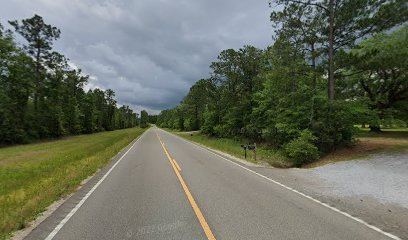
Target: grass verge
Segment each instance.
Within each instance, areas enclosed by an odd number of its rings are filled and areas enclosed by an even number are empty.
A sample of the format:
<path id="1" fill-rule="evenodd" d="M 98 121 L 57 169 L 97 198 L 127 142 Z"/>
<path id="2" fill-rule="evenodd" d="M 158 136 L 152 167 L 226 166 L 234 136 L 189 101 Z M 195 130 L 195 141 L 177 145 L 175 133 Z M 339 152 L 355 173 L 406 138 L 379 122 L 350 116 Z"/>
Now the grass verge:
<path id="1" fill-rule="evenodd" d="M 362 130 L 357 136 L 357 140 L 355 146 L 340 149 L 323 156 L 316 161 L 302 166 L 302 168 L 311 168 L 337 162 L 365 158 L 371 154 L 388 152 L 391 153 L 406 151 L 408 150 L 408 129 L 384 129 L 384 131 L 380 133 L 373 133 Z M 241 143 L 232 139 L 210 137 L 199 133 L 200 132 L 179 132 L 169 129 L 163 129 L 176 134 L 184 138 L 192 141 L 226 153 L 242 159 L 244 158 L 244 151 L 240 146 Z M 280 168 L 288 168 L 296 166 L 291 160 L 284 157 L 282 153 L 276 150 L 261 146 L 257 146 L 257 161 L 254 161 L 253 156 L 251 151 L 248 151 L 247 161 L 258 163 L 263 162 L 270 164 L 272 166 Z"/>
<path id="2" fill-rule="evenodd" d="M 226 153 L 239 158 L 244 159 L 244 150 L 240 145 L 241 143 L 233 139 L 221 138 L 210 137 L 206 135 L 195 132 L 190 133 L 177 132 L 167 129 L 164 130 L 177 134 L 179 136 L 192 141 Z M 247 161 L 255 163 L 267 163 L 275 167 L 282 168 L 286 168 L 293 167 L 294 163 L 282 155 L 279 151 L 262 146 L 257 146 L 257 150 L 256 155 L 257 161 L 254 160 L 254 156 L 252 151 L 247 151 Z"/>
<path id="3" fill-rule="evenodd" d="M 0 240 L 9 237 L 12 232 L 23 228 L 48 206 L 55 201 L 73 192 L 85 178 L 93 174 L 109 162 L 111 158 L 134 139 L 143 133 L 146 129 L 133 128 L 129 129 L 69 137 L 65 139 L 41 143 L 0 148 Z"/>

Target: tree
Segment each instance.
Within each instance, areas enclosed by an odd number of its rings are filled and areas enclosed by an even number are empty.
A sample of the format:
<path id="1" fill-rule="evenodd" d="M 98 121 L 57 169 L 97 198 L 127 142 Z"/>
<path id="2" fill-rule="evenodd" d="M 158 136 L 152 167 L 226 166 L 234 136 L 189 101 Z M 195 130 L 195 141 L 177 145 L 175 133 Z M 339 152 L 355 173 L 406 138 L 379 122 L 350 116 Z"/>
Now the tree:
<path id="1" fill-rule="evenodd" d="M 188 130 L 199 130 L 204 122 L 204 113 L 207 102 L 208 96 L 207 87 L 208 89 L 208 81 L 204 79 L 201 79 L 192 86 L 189 91 L 187 95 L 183 98 L 183 103 L 186 107 L 187 114 L 192 121 L 191 128 Z"/>
<path id="2" fill-rule="evenodd" d="M 314 0 L 271 0 L 270 7 L 273 3 L 284 6 L 282 11 L 279 7 L 274 9 L 271 16 L 272 21 L 283 26 L 279 31 L 286 32 L 289 28 L 292 34 L 298 33 L 302 38 L 305 43 L 310 39 L 310 36 L 319 38 L 318 42 L 323 43 L 320 46 L 325 54 L 324 60 L 328 60 L 326 65 L 328 76 L 328 96 L 330 100 L 335 100 L 335 81 L 338 67 L 337 62 L 337 55 L 344 49 L 350 49 L 361 39 L 371 35 L 375 33 L 384 31 L 404 22 L 408 19 L 408 7 L 405 0 L 386 0 L 382 1 L 372 0 L 326 0 L 322 1 Z M 287 16 L 293 14 L 302 16 L 297 23 L 293 24 L 294 17 Z M 309 26 L 308 30 L 319 30 L 317 31 L 301 31 L 304 26 Z M 314 28 L 315 24 L 310 25 L 311 21 L 319 23 L 319 28 Z"/>
<path id="3" fill-rule="evenodd" d="M 94 89 L 84 92 L 84 86 L 88 79 L 87 75 L 83 74 L 80 69 L 73 69 L 69 66 L 67 58 L 61 54 L 52 50 L 53 41 L 59 37 L 60 31 L 56 28 L 44 23 L 40 16 L 36 15 L 32 18 L 26 19 L 21 22 L 15 21 L 10 22 L 14 29 L 27 40 L 28 45 L 23 48 L 19 47 L 11 30 L 4 31 L 0 23 L 0 144 L 7 144 L 22 143 L 50 137 L 58 137 L 71 134 L 87 133 L 133 127 L 138 123 L 138 115 L 127 106 L 117 107 L 114 92 L 110 89 L 106 90 Z"/>
<path id="4" fill-rule="evenodd" d="M 148 118 L 149 116 L 149 121 L 148 122 L 152 124 L 156 124 L 157 123 L 158 115 L 149 115 Z"/>
<path id="5" fill-rule="evenodd" d="M 36 112 L 38 109 L 38 93 L 42 87 L 43 81 L 42 82 L 45 72 L 44 65 L 46 60 L 50 57 L 50 50 L 52 49 L 53 41 L 59 39 L 61 31 L 57 28 L 45 23 L 42 17 L 35 14 L 32 18 L 24 19 L 20 24 L 17 20 L 8 22 L 16 29 L 14 30 L 26 39 L 28 43 L 25 47 L 27 53 L 35 59 L 36 68 L 35 68 L 36 82 L 34 96 L 34 107 Z"/>
<path id="6" fill-rule="evenodd" d="M 147 112 L 148 111 L 142 110 L 141 112 L 140 123 L 140 127 L 144 128 L 148 127 L 149 116 Z"/>
<path id="7" fill-rule="evenodd" d="M 44 137 L 58 137 L 65 134 L 64 124 L 63 103 L 63 98 L 65 91 L 65 85 L 64 80 L 68 66 L 66 58 L 63 55 L 56 52 L 51 52 L 49 55 L 45 66 L 49 69 L 54 69 L 46 73 L 46 77 L 44 83 L 44 87 L 40 93 L 42 97 L 38 104 L 39 108 L 37 113 L 41 113 L 36 118 L 41 121 L 37 124 L 41 125 L 39 133 Z"/>
<path id="8" fill-rule="evenodd" d="M 262 71 L 263 89 L 256 94 L 255 98 L 257 105 L 252 112 L 253 123 L 257 129 L 263 129 L 262 137 L 271 143 L 277 146 L 281 146 L 299 135 L 300 130 L 310 126 L 310 116 L 313 109 L 311 108 L 312 94 L 311 79 L 313 76 L 313 70 L 305 61 L 300 50 L 287 43 L 287 39 L 277 39 L 274 45 L 266 51 L 265 58 L 269 61 Z"/>
<path id="9" fill-rule="evenodd" d="M 31 58 L 25 55 L 25 54 L 22 50 L 18 48 L 10 32 L 4 32 L 0 31 L 0 100 L 0 144 L 24 142 L 28 141 L 29 135 L 29 127 L 27 123 L 30 117 L 28 112 L 28 102 L 32 89 L 32 77 L 34 64 Z"/>
<path id="10" fill-rule="evenodd" d="M 250 122 L 250 113 L 254 104 L 252 97 L 253 93 L 257 91 L 262 85 L 258 77 L 261 64 L 262 51 L 252 46 L 245 46 L 237 51 L 231 49 L 225 50 L 220 53 L 218 57 L 218 61 L 212 63 L 211 67 L 213 71 L 212 78 L 213 83 L 219 96 L 216 106 L 217 114 L 219 118 L 218 124 L 213 126 L 219 136 L 234 136 L 245 135 L 246 127 Z"/>
<path id="11" fill-rule="evenodd" d="M 84 117 L 84 113 L 81 111 L 81 107 L 79 103 L 83 102 L 85 93 L 83 89 L 84 85 L 88 80 L 88 76 L 82 75 L 81 70 L 69 70 L 65 72 L 64 86 L 63 101 L 64 123 L 64 127 L 68 132 L 70 134 L 77 134 L 82 132 L 84 127 L 81 123 Z"/>
<path id="12" fill-rule="evenodd" d="M 114 99 L 115 95 L 114 91 L 111 89 L 109 89 L 105 91 L 105 98 L 107 105 L 106 113 L 106 117 L 104 120 L 104 128 L 107 130 L 113 130 L 114 128 L 114 116 L 116 108 L 116 104 L 117 104 L 116 100 Z"/>
<path id="13" fill-rule="evenodd" d="M 351 67 L 343 69 L 347 83 L 345 90 L 348 96 L 354 96 L 353 99 L 362 102 L 367 102 L 371 111 L 371 118 L 367 120 L 372 131 L 380 131 L 380 121 L 394 116 L 404 119 L 407 115 L 407 110 L 405 107 L 408 103 L 408 65 L 406 61 L 408 57 L 408 24 L 390 34 L 378 34 L 362 42 L 348 54 L 344 56 L 351 65 Z"/>

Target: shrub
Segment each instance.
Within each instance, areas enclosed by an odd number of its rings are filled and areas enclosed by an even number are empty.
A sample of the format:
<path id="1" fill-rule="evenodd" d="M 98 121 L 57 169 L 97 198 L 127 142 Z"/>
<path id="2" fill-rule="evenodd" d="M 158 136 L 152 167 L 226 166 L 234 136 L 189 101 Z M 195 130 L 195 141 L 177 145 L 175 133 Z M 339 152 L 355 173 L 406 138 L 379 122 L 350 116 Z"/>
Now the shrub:
<path id="1" fill-rule="evenodd" d="M 288 157 L 294 160 L 296 165 L 299 166 L 317 159 L 319 156 L 319 151 L 317 147 L 312 142 L 318 139 L 312 134 L 310 130 L 305 129 L 301 132 L 299 136 L 291 141 L 285 145 L 285 151 Z"/>
<path id="2" fill-rule="evenodd" d="M 309 128 L 312 132 L 318 139 L 313 143 L 318 147 L 319 151 L 326 153 L 330 152 L 340 147 L 349 146 L 353 143 L 353 136 L 356 132 L 353 121 L 352 110 L 347 102 L 344 101 L 328 102 L 324 100 L 318 104 L 319 108 L 317 110 L 315 114 L 315 119 L 310 128 Z"/>

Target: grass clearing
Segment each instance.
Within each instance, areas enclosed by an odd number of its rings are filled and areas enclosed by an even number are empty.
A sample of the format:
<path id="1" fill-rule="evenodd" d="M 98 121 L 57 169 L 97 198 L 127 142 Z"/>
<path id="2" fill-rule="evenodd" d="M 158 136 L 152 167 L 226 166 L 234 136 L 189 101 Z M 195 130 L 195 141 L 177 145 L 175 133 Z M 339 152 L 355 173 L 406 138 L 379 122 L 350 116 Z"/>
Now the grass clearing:
<path id="1" fill-rule="evenodd" d="M 192 141 L 209 147 L 229 154 L 239 158 L 244 159 L 244 151 L 240 144 L 243 144 L 237 141 L 232 139 L 222 138 L 217 138 L 211 137 L 201 134 L 197 132 L 187 133 L 180 132 L 170 131 L 184 138 Z M 272 166 L 280 168 L 286 168 L 293 167 L 294 163 L 286 158 L 278 151 L 273 149 L 269 149 L 263 146 L 257 146 L 257 161 L 254 160 L 253 151 L 247 151 L 247 161 L 255 163 L 262 163 L 262 162 L 270 164 Z M 169 131 L 168 128 L 164 130 Z"/>
<path id="2" fill-rule="evenodd" d="M 110 160 L 114 156 L 134 139 L 143 133 L 146 129 L 133 128 L 123 130 L 68 137 L 64 139 L 40 143 L 0 148 L 0 230 L 0 239 L 5 239 L 14 231 L 23 228 L 47 207 L 55 201 L 73 192 L 81 183 L 85 179 L 107 164 Z"/>

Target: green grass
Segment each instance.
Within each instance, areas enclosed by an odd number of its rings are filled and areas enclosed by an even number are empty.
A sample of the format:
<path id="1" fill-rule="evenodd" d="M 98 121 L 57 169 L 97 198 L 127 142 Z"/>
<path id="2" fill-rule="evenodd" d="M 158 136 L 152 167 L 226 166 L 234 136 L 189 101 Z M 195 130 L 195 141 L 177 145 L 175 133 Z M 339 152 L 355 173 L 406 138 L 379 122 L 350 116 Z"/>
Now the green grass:
<path id="1" fill-rule="evenodd" d="M 404 128 L 399 129 L 385 129 L 380 133 L 372 133 L 367 130 L 363 129 L 355 136 L 359 139 L 355 146 L 346 148 L 339 149 L 329 154 L 321 156 L 321 158 L 312 163 L 301 166 L 307 168 L 320 166 L 330 163 L 341 161 L 345 161 L 359 158 L 363 158 L 375 153 L 388 152 L 397 152 L 406 151 L 408 148 L 408 129 Z M 176 134 L 184 138 L 192 141 L 229 154 L 242 159 L 244 158 L 244 151 L 240 146 L 241 143 L 232 139 L 210 137 L 199 133 L 184 133 L 169 129 L 165 129 L 165 130 Z M 294 167 L 295 165 L 292 161 L 283 156 L 283 154 L 277 150 L 268 148 L 263 146 L 258 146 L 257 151 L 257 163 L 261 162 L 265 162 L 275 167 L 284 168 Z M 254 162 L 252 152 L 248 151 L 247 161 Z"/>
<path id="2" fill-rule="evenodd" d="M 81 183 L 85 179 L 107 164 L 110 160 L 114 156 L 134 139 L 143 133 L 145 129 L 134 128 L 130 129 L 69 137 L 65 139 L 33 144 L 0 148 L 0 240 L 9 237 L 12 232 L 23 228 L 48 206 L 55 201 L 73 192 Z"/>
<path id="3" fill-rule="evenodd" d="M 173 130 L 169 132 L 175 133 L 180 136 L 184 138 L 192 141 L 209 147 L 229 154 L 239 158 L 244 159 L 244 150 L 240 145 L 241 143 L 232 139 L 222 138 L 216 138 L 207 136 L 199 133 L 189 134 L 184 134 L 181 132 L 176 132 Z M 294 163 L 283 156 L 279 151 L 262 146 L 257 146 L 257 161 L 254 160 L 253 151 L 247 151 L 247 161 L 258 163 L 264 162 L 269 164 L 275 167 L 284 168 L 293 167 Z"/>

